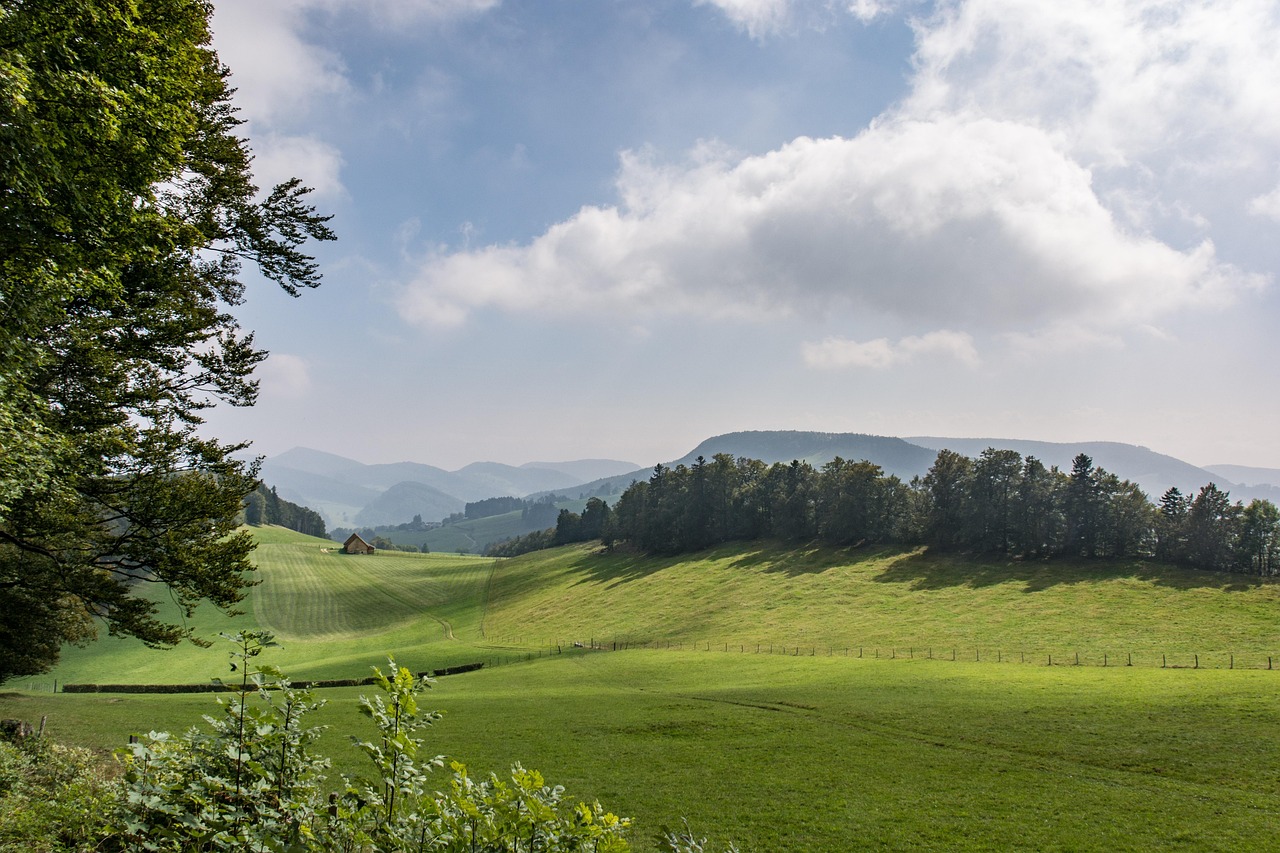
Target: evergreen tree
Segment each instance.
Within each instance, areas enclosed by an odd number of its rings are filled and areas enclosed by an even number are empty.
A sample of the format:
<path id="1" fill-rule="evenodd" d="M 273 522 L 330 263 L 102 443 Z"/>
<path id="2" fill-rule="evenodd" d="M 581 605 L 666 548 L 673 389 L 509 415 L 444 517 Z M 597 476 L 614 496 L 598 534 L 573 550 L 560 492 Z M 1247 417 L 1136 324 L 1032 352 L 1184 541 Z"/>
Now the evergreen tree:
<path id="1" fill-rule="evenodd" d="M 926 542 L 943 547 L 955 547 L 967 544 L 966 536 L 971 515 L 971 505 L 970 498 L 973 486 L 973 463 L 969 458 L 949 450 L 940 451 L 922 482 L 927 499 L 925 530 Z"/>
<path id="2" fill-rule="evenodd" d="M 1186 542 L 1186 524 L 1191 502 L 1189 498 L 1183 495 L 1177 487 L 1171 487 L 1162 495 L 1157 514 L 1155 530 L 1157 539 L 1155 550 L 1157 558 L 1172 562 L 1183 562 L 1187 559 Z"/>
<path id="3" fill-rule="evenodd" d="M 1191 504 L 1187 516 L 1186 528 L 1187 540 L 1187 559 L 1195 567 L 1212 570 L 1228 570 L 1232 568 L 1236 549 L 1237 523 L 1241 510 L 1239 504 L 1232 506 L 1228 493 L 1222 491 L 1212 482 L 1201 488 Z"/>
<path id="4" fill-rule="evenodd" d="M 244 445 L 227 445 L 198 435 L 203 411 L 219 402 L 247 406 L 257 396 L 252 370 L 265 357 L 227 310 L 244 299 L 239 266 L 246 260 L 293 295 L 319 282 L 316 264 L 299 250 L 308 240 L 333 238 L 324 220 L 306 202 L 306 189 L 291 180 L 260 197 L 251 177 L 248 144 L 238 136 L 225 70 L 209 45 L 209 4 L 198 0 L 43 0 L 0 4 L 0 297 L 0 612 L 43 613 L 37 632 L 0 631 L 0 680 L 51 666 L 61 643 L 86 638 L 96 617 L 112 630 L 163 647 L 190 636 L 190 628 L 163 620 L 139 583 L 165 583 L 185 616 L 202 600 L 229 608 L 244 594 L 252 539 L 234 530 L 257 471 L 232 455 Z"/>
<path id="5" fill-rule="evenodd" d="M 1270 501 L 1255 499 L 1241 511 L 1239 518 L 1239 535 L 1236 543 L 1234 563 L 1238 570 L 1265 576 L 1280 574 L 1280 510 Z"/>
<path id="6" fill-rule="evenodd" d="M 1017 496 L 1023 468 L 1022 456 L 1015 451 L 986 448 L 973 466 L 972 504 L 973 511 L 971 540 L 980 550 L 1008 554 L 1014 541 Z"/>

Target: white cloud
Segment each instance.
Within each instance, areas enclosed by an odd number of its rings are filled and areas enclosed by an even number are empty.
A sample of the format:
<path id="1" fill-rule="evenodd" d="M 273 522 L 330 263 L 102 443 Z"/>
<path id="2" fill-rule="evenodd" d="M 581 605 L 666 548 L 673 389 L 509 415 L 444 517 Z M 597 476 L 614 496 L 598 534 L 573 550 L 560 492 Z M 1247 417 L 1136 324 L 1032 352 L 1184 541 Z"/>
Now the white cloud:
<path id="1" fill-rule="evenodd" d="M 297 400 L 306 396 L 311 387 L 310 367 L 307 361 L 302 357 L 285 353 L 272 353 L 258 369 L 257 376 L 260 382 L 262 396 L 278 400 Z"/>
<path id="2" fill-rule="evenodd" d="M 431 256 L 403 294 L 408 317 L 427 322 L 458 322 L 472 309 L 569 311 L 590 310 L 769 317 L 785 311 L 847 307 L 922 321 L 996 330 L 1042 325 L 1066 316 L 1127 323 L 1186 306 L 1223 301 L 1254 280 L 1217 260 L 1209 242 L 1185 252 L 1120 227 L 1093 193 L 1088 172 L 1059 152 L 1051 135 L 1022 124 L 948 116 L 937 120 L 886 122 L 853 139 L 800 139 L 764 156 L 737 158 L 704 146 L 682 166 L 662 166 L 641 155 L 624 155 L 617 207 L 585 207 L 526 246 L 505 245 Z"/>
<path id="3" fill-rule="evenodd" d="M 1280 191 L 1257 197 L 1258 174 L 1270 185 L 1280 150 L 1280 111 L 1273 109 L 1280 70 L 1280 10 L 1271 2 L 1212 3 L 1207 0 L 1068 0 L 1050 4 L 1025 0 L 955 0 L 919 20 L 912 93 L 855 138 L 797 139 L 766 154 L 746 156 L 703 143 L 682 164 L 664 164 L 643 153 L 623 154 L 615 206 L 588 206 L 526 243 L 437 250 L 418 264 L 400 298 L 405 317 L 424 324 L 461 324 L 476 310 L 773 318 L 781 314 L 845 311 L 869 321 L 892 318 L 916 327 L 1003 334 L 1024 352 L 1086 345 L 1106 347 L 1176 311 L 1226 305 L 1269 279 L 1220 257 L 1210 235 L 1248 213 L 1280 216 Z M 873 0 L 837 5 L 799 0 L 707 0 L 754 35 L 780 30 L 801 11 L 838 8 L 868 20 L 891 7 Z M 806 350 L 813 359 L 871 365 L 901 363 L 905 344 L 833 340 Z"/>
<path id="4" fill-rule="evenodd" d="M 1251 200 L 1249 208 L 1251 213 L 1280 221 L 1280 185 L 1268 193 L 1256 197 Z"/>
<path id="5" fill-rule="evenodd" d="M 271 0 L 218 0 L 211 22 L 219 58 L 233 70 L 234 102 L 249 123 L 256 156 L 255 175 L 263 188 L 297 174 L 320 195 L 338 196 L 345 193 L 340 176 L 343 157 L 335 147 L 310 135 L 293 134 L 290 129 L 305 122 L 319 107 L 356 95 L 342 56 L 307 40 L 302 33 L 308 16 L 318 11 L 359 10 L 384 27 L 399 27 L 423 21 L 439 23 L 483 13 L 499 5 L 502 0 Z"/>
<path id="6" fill-rule="evenodd" d="M 921 0 L 693 0 L 694 4 L 714 6 L 731 21 L 747 32 L 752 38 L 761 39 L 784 32 L 798 21 L 816 23 L 828 20 L 834 12 L 843 11 L 866 23 L 894 13 L 903 7 L 920 5 Z"/>
<path id="7" fill-rule="evenodd" d="M 295 136 L 267 133 L 253 138 L 254 160 L 253 169 L 256 182 L 264 191 L 296 175 L 304 176 L 304 182 L 314 190 L 317 198 L 332 198 L 344 196 L 346 192 L 340 177 L 343 160 L 337 148 L 313 137 Z"/>
<path id="8" fill-rule="evenodd" d="M 717 7 L 726 17 L 745 30 L 755 39 L 782 30 L 790 20 L 792 0 L 694 0 L 695 5 L 709 5 Z"/>
<path id="9" fill-rule="evenodd" d="M 215 6 L 212 22 L 219 58 L 233 69 L 231 85 L 236 88 L 235 101 L 249 121 L 268 127 L 305 117 L 319 99 L 346 96 L 351 88 L 341 56 L 304 40 L 299 32 L 308 2 L 304 0 L 278 0 L 269 4 L 253 0 L 223 0 Z"/>
<path id="10" fill-rule="evenodd" d="M 970 367 L 976 367 L 980 361 L 970 334 L 941 330 L 921 336 L 906 337 L 894 344 L 885 337 L 863 342 L 834 337 L 829 337 L 818 343 L 808 342 L 801 347 L 804 360 L 809 367 L 822 369 L 851 368 L 883 369 L 913 361 L 919 356 L 936 356 L 956 361 Z"/>

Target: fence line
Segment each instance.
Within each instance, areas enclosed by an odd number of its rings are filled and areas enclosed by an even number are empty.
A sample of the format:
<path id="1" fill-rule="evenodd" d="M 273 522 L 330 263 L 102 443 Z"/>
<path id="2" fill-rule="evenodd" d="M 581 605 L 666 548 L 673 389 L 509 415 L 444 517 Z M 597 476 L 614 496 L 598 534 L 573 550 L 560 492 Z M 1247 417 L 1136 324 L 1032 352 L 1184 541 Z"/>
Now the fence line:
<path id="1" fill-rule="evenodd" d="M 640 650 L 663 651 L 699 651 L 720 654 L 750 654 L 796 657 L 838 657 L 885 661 L 916 660 L 994 664 L 1015 664 L 1059 667 L 1146 668 L 1280 671 L 1280 655 L 1182 652 L 1125 652 L 1114 654 L 1108 651 L 1088 653 L 1041 650 L 1028 651 L 997 648 L 946 646 L 848 646 L 704 641 L 615 639 L 603 640 L 593 637 L 586 640 L 549 640 L 535 650 L 516 645 L 520 640 L 491 638 L 495 645 L 506 644 L 506 652 L 478 655 L 475 663 L 432 672 L 436 676 L 521 663 L 568 653 L 611 652 Z M 67 686 L 55 680 L 14 679 L 8 686 L 33 692 L 60 692 Z M 69 692 L 114 692 L 111 685 L 69 685 Z M 296 687 L 340 686 L 299 681 Z M 186 692 L 167 685 L 170 689 L 157 692 Z M 135 684 L 130 692 L 140 692 Z"/>
<path id="2" fill-rule="evenodd" d="M 726 654 L 760 654 L 796 657 L 843 657 L 880 660 L 931 660 L 935 661 L 1053 666 L 1129 667 L 1179 669 L 1251 670 L 1280 671 L 1280 655 L 1257 652 L 1132 651 L 1053 649 L 1010 649 L 1005 647 L 902 645 L 837 646 L 828 644 L 782 643 L 672 639 L 658 640 L 628 637 L 603 639 L 593 636 L 580 640 L 541 640 L 537 656 L 561 654 L 571 651 L 618 651 L 641 650 L 699 651 Z M 524 645 L 525 638 L 490 638 L 492 644 L 508 646 L 514 654 Z"/>

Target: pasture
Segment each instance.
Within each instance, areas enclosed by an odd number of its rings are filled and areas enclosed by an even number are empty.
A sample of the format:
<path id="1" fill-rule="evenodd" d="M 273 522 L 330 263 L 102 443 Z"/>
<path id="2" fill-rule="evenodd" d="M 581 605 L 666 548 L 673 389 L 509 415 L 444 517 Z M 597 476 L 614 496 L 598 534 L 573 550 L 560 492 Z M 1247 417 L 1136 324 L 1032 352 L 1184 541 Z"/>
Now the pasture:
<path id="1" fill-rule="evenodd" d="M 262 576 L 244 616 L 222 628 L 263 626 L 276 631 L 283 645 L 270 658 L 295 677 L 351 677 L 393 655 L 422 670 L 472 658 L 543 656 L 439 680 L 427 704 L 445 712 L 426 746 L 486 773 L 520 760 L 570 792 L 636 818 L 636 847 L 648 851 L 660 826 L 686 816 L 697 832 L 753 850 L 935 849 L 940 850 L 1230 850 L 1271 848 L 1280 818 L 1280 671 L 1265 670 L 1266 650 L 1276 648 L 1277 586 L 1235 577 L 1166 571 L 1157 566 L 1109 564 L 977 565 L 910 552 L 785 551 L 773 548 L 718 549 L 685 561 L 597 555 L 584 546 L 504 561 L 425 555 L 343 557 L 320 550 L 332 544 L 272 530 L 260 531 Z M 95 747 L 118 746 L 133 730 L 186 728 L 212 706 L 211 696 L 57 695 L 17 690 L 0 696 L 0 717 L 48 718 L 53 736 Z M 115 641 L 76 651 L 57 672 L 60 680 L 199 682 L 224 672 L 224 649 L 149 652 Z M 347 735 L 365 732 L 353 702 L 359 688 L 320 691 L 329 704 L 316 715 L 340 772 L 361 770 Z M 1091 650 L 1203 654 L 1214 668 L 1162 668 L 1143 657 L 1133 667 L 1095 665 Z M 655 642 L 661 649 L 549 654 L 555 644 L 589 639 Z M 1076 648 L 1087 666 L 1049 666 L 1037 661 L 1041 651 Z M 805 652 L 754 653 L 772 640 Z M 1238 669 L 1218 664 L 1234 648 Z M 958 646 L 956 662 L 938 651 Z"/>

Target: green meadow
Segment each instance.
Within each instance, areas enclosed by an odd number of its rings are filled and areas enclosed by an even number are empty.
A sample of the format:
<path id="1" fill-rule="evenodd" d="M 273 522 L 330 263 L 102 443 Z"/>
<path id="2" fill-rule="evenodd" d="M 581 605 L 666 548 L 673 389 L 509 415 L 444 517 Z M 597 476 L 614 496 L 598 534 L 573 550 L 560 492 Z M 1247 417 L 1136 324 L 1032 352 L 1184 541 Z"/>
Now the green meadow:
<path id="1" fill-rule="evenodd" d="M 451 555 L 339 556 L 331 543 L 269 528 L 259 532 L 260 581 L 237 619 L 202 613 L 194 626 L 203 636 L 242 627 L 268 627 L 283 644 L 270 659 L 295 677 L 358 677 L 390 655 L 418 670 L 486 659 L 482 671 L 440 678 L 427 701 L 446 715 L 432 730 L 428 748 L 488 773 L 520 760 L 576 795 L 635 818 L 636 848 L 651 851 L 659 826 L 686 817 L 697 832 L 748 850 L 1276 850 L 1280 808 L 1280 668 L 1267 670 L 1267 655 L 1280 656 L 1280 586 L 1248 578 L 1180 571 L 1143 563 L 979 563 L 904 550 L 788 550 L 771 546 L 723 548 L 682 560 L 599 554 L 585 545 L 501 561 Z M 136 731 L 187 728 L 214 704 L 210 695 L 50 694 L 11 683 L 0 699 L 0 717 L 47 718 L 53 736 L 98 748 L 115 747 Z M 110 638 L 69 654 L 54 676 L 61 682 L 197 682 L 224 673 L 226 650 L 186 647 L 162 653 Z M 366 733 L 354 704 L 360 688 L 317 691 L 329 702 L 316 716 L 339 773 L 362 769 L 348 735 Z M 610 652 L 573 648 L 593 640 Z"/>

